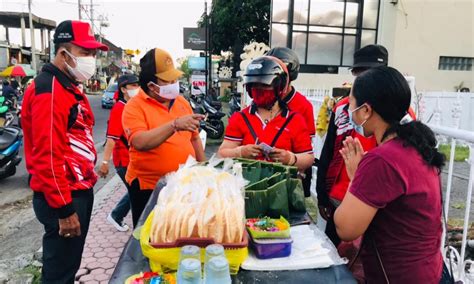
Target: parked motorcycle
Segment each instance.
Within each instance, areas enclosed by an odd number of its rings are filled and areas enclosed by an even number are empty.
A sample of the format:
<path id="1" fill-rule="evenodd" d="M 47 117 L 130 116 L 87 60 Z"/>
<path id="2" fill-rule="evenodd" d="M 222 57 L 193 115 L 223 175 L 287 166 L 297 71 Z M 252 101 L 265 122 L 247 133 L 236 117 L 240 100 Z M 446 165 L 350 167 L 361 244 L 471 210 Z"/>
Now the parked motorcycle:
<path id="1" fill-rule="evenodd" d="M 21 127 L 21 116 L 22 104 L 22 100 L 19 100 L 17 103 L 17 111 L 18 123 L 18 127 L 22 128 Z"/>
<path id="2" fill-rule="evenodd" d="M 202 90 L 199 86 L 193 86 L 193 89 L 199 91 L 201 94 L 203 99 L 208 102 L 209 106 L 210 105 L 217 110 L 219 110 L 219 112 L 222 108 L 222 102 L 221 102 L 217 100 L 217 96 L 209 93 L 210 94 L 206 94 L 206 92 Z M 211 89 L 211 92 L 214 92 L 214 94 L 215 94 L 215 89 Z"/>
<path id="3" fill-rule="evenodd" d="M 222 119 L 225 115 L 224 113 L 218 110 L 209 104 L 207 100 L 204 99 L 204 95 L 201 91 L 201 93 L 197 95 L 193 94 L 190 95 L 189 101 L 194 112 L 205 115 L 206 119 L 201 122 L 201 128 L 205 130 L 208 137 L 214 139 L 218 139 L 222 137 L 224 133 L 224 124 Z"/>
<path id="4" fill-rule="evenodd" d="M 0 127 L 0 179 L 3 179 L 13 175 L 16 173 L 16 168 L 22 159 L 19 155 L 19 150 L 21 146 L 23 134 L 21 129 L 17 127 L 11 126 L 6 127 Z"/>
<path id="5" fill-rule="evenodd" d="M 18 111 L 13 108 L 14 102 L 11 100 L 6 99 L 4 96 L 0 96 L 0 127 L 5 127 L 10 125 L 13 123 L 15 114 L 18 113 L 16 112 Z"/>
<path id="6" fill-rule="evenodd" d="M 237 112 L 241 111 L 241 94 L 237 92 L 232 92 L 231 94 L 231 98 L 229 102 L 229 106 L 230 110 L 229 113 L 229 117 L 233 115 L 236 111 Z"/>

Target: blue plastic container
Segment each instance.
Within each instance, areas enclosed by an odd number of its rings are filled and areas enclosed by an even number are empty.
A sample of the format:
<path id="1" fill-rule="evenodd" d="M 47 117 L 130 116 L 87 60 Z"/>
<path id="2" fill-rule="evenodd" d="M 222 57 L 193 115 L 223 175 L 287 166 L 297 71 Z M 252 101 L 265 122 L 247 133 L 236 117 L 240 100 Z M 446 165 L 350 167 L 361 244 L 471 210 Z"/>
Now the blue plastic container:
<path id="1" fill-rule="evenodd" d="M 251 238 L 250 244 L 257 258 L 262 259 L 266 259 L 286 257 L 291 254 L 292 243 L 294 241 L 290 238 L 286 239 L 255 239 Z"/>

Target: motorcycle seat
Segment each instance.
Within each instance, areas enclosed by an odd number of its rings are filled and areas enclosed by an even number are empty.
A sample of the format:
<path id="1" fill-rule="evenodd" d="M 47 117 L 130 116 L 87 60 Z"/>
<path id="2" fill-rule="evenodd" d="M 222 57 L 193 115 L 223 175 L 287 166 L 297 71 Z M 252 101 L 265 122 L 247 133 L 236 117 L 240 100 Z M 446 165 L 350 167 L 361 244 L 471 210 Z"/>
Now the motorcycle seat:
<path id="1" fill-rule="evenodd" d="M 225 116 L 225 113 L 219 112 L 216 113 L 212 116 L 214 116 L 219 119 L 220 119 Z"/>
<path id="2" fill-rule="evenodd" d="M 6 149 L 19 140 L 22 135 L 22 133 L 21 129 L 14 127 L 7 127 L 3 128 L 0 128 L 0 151 L 2 151 Z"/>
<path id="3" fill-rule="evenodd" d="M 209 104 L 218 110 L 220 110 L 222 107 L 222 103 L 218 101 L 213 101 Z"/>

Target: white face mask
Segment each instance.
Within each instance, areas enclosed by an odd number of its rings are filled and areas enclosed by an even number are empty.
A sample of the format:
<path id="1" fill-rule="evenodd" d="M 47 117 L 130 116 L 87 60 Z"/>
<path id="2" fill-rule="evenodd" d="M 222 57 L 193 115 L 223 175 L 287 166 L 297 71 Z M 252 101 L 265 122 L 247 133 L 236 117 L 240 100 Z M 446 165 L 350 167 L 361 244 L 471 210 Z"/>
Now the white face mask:
<path id="1" fill-rule="evenodd" d="M 364 106 L 364 104 L 360 106 L 353 110 L 348 110 L 349 114 L 349 120 L 351 124 L 352 122 L 353 129 L 362 136 L 364 137 L 368 137 L 370 136 L 366 136 L 363 126 L 367 121 L 369 119 L 364 120 L 360 125 L 356 123 L 355 122 L 353 119 L 353 112 L 354 112 L 360 109 Z"/>
<path id="2" fill-rule="evenodd" d="M 74 68 L 72 67 L 66 63 L 67 68 L 71 75 L 78 81 L 84 81 L 88 80 L 95 74 L 96 70 L 96 60 L 95 58 L 91 56 L 83 57 L 76 57 L 66 50 L 64 50 L 74 61 L 76 63 L 76 67 Z"/>
<path id="3" fill-rule="evenodd" d="M 130 98 L 131 98 L 135 96 L 139 93 L 139 88 L 134 88 L 136 89 L 127 89 L 127 93 Z"/>
<path id="4" fill-rule="evenodd" d="M 156 86 L 159 87 L 160 91 L 158 95 L 163 98 L 167 99 L 172 100 L 177 98 L 179 94 L 179 82 L 172 84 L 162 86 L 158 85 L 155 83 L 150 81 L 150 83 L 151 83 Z"/>

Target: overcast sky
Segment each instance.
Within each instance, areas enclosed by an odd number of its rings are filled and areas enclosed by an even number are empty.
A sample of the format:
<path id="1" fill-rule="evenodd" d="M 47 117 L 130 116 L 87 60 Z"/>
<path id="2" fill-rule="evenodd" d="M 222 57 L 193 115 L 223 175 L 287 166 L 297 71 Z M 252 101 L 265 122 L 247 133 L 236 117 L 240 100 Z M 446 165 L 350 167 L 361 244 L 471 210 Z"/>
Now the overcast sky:
<path id="1" fill-rule="evenodd" d="M 139 49 L 143 52 L 138 56 L 139 58 L 148 50 L 154 47 L 160 47 L 170 52 L 175 59 L 190 54 L 197 54 L 197 52 L 183 49 L 183 27 L 195 27 L 198 20 L 204 11 L 204 0 L 143 0 L 139 1 L 111 0 L 92 0 L 95 5 L 94 18 L 98 18 L 100 14 L 107 18 L 110 26 L 102 29 L 102 33 L 114 44 L 125 49 Z M 78 20 L 78 0 L 33 0 L 32 12 L 37 16 L 53 20 L 58 24 L 64 20 L 70 19 Z M 0 0 L 0 11 L 7 11 L 28 12 L 28 0 Z M 21 44 L 21 34 L 19 29 L 10 29 L 10 40 L 14 43 Z M 39 33 L 36 37 L 36 46 L 40 47 Z M 90 4 L 91 0 L 81 0 L 82 4 Z M 30 31 L 27 31 L 27 47 L 29 44 Z M 82 17 L 88 19 L 86 13 L 82 12 Z M 2 29 L 0 33 L 0 38 L 4 37 Z M 211 0 L 207 2 L 209 11 Z M 95 26 L 99 26 L 98 20 Z"/>

